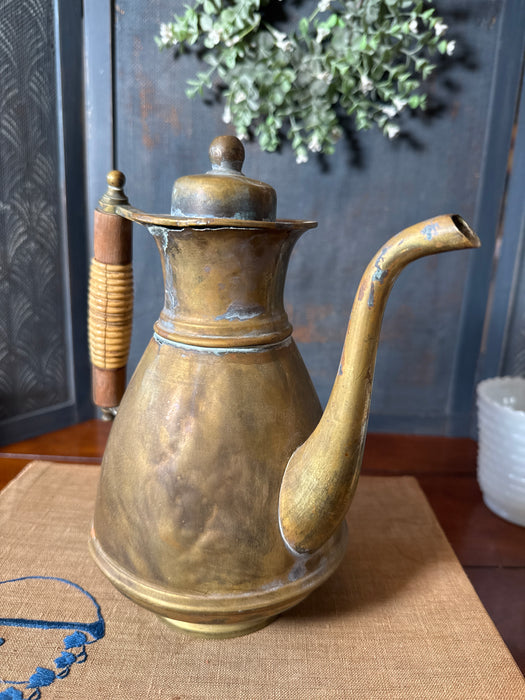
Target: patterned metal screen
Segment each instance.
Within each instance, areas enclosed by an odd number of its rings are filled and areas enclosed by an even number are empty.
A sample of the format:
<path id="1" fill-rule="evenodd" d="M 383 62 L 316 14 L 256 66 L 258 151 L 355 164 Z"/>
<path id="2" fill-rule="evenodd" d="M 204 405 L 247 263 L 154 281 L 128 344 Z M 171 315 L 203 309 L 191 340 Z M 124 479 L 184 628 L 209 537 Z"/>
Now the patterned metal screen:
<path id="1" fill-rule="evenodd" d="M 53 4 L 46 0 L 2 0 L 0 16 L 0 422 L 10 419 L 61 403 L 69 397 L 70 389 L 68 381 L 65 312 L 66 297 L 63 273 L 63 247 L 61 243 L 57 100 L 55 61 Z"/>

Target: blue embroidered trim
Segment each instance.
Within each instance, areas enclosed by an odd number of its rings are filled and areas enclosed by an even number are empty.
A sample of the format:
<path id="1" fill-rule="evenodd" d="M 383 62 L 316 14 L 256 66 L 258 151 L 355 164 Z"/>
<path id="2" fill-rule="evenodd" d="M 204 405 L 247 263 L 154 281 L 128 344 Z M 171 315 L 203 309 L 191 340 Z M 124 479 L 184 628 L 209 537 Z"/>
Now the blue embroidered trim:
<path id="1" fill-rule="evenodd" d="M 4 581 L 0 581 L 0 585 L 7 583 L 15 583 L 28 580 L 43 580 L 58 581 L 74 588 L 87 597 L 93 605 L 97 614 L 97 621 L 89 623 L 17 618 L 0 618 L 0 626 L 45 629 L 55 629 L 74 630 L 71 634 L 64 636 L 64 649 L 54 661 L 57 671 L 38 666 L 28 680 L 18 681 L 0 679 L 0 683 L 9 686 L 0 693 L 0 700 L 25 700 L 24 692 L 14 686 L 26 685 L 24 690 L 33 690 L 26 700 L 39 700 L 41 696 L 41 688 L 51 685 L 56 679 L 64 679 L 69 673 L 72 665 L 84 663 L 87 659 L 86 646 L 95 642 L 104 636 L 105 630 L 105 624 L 98 603 L 90 593 L 74 582 L 62 578 L 45 576 L 28 576 Z M 0 647 L 7 641 L 0 637 Z M 71 650 L 78 650 L 76 653 Z"/>

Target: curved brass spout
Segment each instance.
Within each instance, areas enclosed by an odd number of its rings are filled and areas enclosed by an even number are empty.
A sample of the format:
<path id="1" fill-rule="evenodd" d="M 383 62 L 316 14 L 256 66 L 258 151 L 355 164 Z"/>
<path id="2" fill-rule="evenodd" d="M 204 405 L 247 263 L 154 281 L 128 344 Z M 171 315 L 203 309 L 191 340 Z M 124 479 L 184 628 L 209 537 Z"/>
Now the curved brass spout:
<path id="1" fill-rule="evenodd" d="M 298 552 L 312 552 L 319 548 L 336 530 L 345 516 L 357 484 L 364 446 L 375 362 L 381 324 L 388 296 L 394 282 L 401 271 L 408 263 L 421 257 L 451 250 L 480 247 L 480 240 L 459 215 L 444 215 L 417 224 L 404 230 L 388 241 L 370 262 L 361 280 L 352 310 L 338 372 L 325 412 L 313 433 L 294 453 L 289 461 L 283 478 L 280 495 L 279 514 L 282 534 L 289 546 Z"/>

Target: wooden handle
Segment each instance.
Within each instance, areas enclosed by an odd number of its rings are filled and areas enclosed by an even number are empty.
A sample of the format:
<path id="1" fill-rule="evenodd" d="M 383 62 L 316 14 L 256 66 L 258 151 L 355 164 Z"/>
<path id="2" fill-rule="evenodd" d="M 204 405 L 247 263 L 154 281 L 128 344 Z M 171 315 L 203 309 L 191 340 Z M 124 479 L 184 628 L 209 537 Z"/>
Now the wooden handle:
<path id="1" fill-rule="evenodd" d="M 88 305 L 88 331 L 90 356 L 92 367 L 93 402 L 103 409 L 114 409 L 119 405 L 126 386 L 126 368 L 131 337 L 133 306 L 132 249 L 132 222 L 117 215 L 96 210 L 94 221 L 94 257 L 91 264 Z"/>

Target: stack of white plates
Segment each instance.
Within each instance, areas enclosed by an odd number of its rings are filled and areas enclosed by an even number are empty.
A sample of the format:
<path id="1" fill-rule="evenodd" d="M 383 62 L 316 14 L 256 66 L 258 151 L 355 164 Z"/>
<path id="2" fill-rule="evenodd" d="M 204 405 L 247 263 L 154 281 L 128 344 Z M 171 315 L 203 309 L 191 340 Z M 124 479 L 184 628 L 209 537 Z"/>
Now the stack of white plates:
<path id="1" fill-rule="evenodd" d="M 486 380 L 478 385 L 477 396 L 479 441 L 478 462 L 478 479 L 486 505 L 498 515 L 516 524 L 525 526 L 525 379 L 521 377 L 500 377 Z"/>

